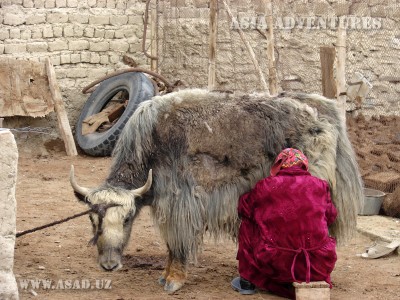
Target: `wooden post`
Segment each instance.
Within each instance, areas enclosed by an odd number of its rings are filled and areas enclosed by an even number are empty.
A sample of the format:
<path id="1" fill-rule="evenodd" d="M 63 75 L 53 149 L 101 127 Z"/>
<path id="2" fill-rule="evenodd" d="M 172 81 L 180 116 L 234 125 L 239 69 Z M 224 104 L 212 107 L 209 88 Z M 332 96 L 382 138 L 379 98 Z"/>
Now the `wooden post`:
<path id="1" fill-rule="evenodd" d="M 242 30 L 241 30 L 239 26 L 237 29 L 241 38 L 242 41 L 245 45 L 249 53 L 252 60 L 254 66 L 259 76 L 262 87 L 265 91 L 268 91 L 268 86 L 265 79 L 264 75 L 259 64 L 257 60 L 254 52 L 250 44 L 246 38 Z M 228 5 L 225 0 L 223 0 L 224 5 L 227 12 L 232 22 L 234 19 L 233 15 Z"/>
<path id="2" fill-rule="evenodd" d="M 153 57 L 158 57 L 158 31 L 157 33 L 158 27 L 158 20 L 157 9 L 158 1 L 156 1 L 156 3 L 152 5 L 151 10 L 151 49 L 150 49 L 152 58 Z M 155 72 L 158 72 L 158 60 L 156 59 L 151 59 L 151 70 Z"/>
<path id="3" fill-rule="evenodd" d="M 216 57 L 217 39 L 218 9 L 218 5 L 217 0 L 210 0 L 210 16 L 209 25 L 210 29 L 209 36 L 209 57 L 208 88 L 210 91 L 216 88 Z"/>
<path id="4" fill-rule="evenodd" d="M 268 29 L 268 34 L 267 55 L 268 61 L 269 77 L 268 82 L 269 80 L 269 91 L 271 95 L 278 95 L 277 82 L 277 73 L 275 56 L 274 49 L 274 33 L 272 1 L 270 0 L 263 0 L 265 5 L 265 12 L 267 21 Z"/>
<path id="5" fill-rule="evenodd" d="M 59 87 L 57 83 L 56 76 L 53 66 L 49 58 L 46 58 L 46 67 L 49 83 L 50 90 L 53 98 L 54 104 L 55 109 L 57 116 L 60 132 L 64 141 L 65 146 L 66 150 L 68 156 L 77 156 L 77 151 L 72 133 L 64 105 Z"/>
<path id="6" fill-rule="evenodd" d="M 337 66 L 336 70 L 337 76 L 336 82 L 337 88 L 337 98 L 338 104 L 343 116 L 345 116 L 346 95 L 344 94 L 346 91 L 345 67 L 346 61 L 346 30 L 341 22 L 339 21 L 337 41 L 336 48 L 337 46 Z"/>
<path id="7" fill-rule="evenodd" d="M 332 99 L 336 98 L 336 83 L 334 77 L 334 66 L 336 54 L 336 50 L 334 47 L 324 46 L 320 48 L 321 71 L 322 75 L 322 91 L 324 96 Z"/>

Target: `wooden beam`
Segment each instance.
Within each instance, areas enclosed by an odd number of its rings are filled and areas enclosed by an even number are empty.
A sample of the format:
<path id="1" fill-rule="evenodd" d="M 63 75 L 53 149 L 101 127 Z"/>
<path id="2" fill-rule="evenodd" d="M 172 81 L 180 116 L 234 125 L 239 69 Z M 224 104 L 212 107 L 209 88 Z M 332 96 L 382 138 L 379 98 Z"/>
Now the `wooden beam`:
<path id="1" fill-rule="evenodd" d="M 271 0 L 263 0 L 265 7 L 265 11 L 268 27 L 268 33 L 267 56 L 268 60 L 269 78 L 268 77 L 269 85 L 269 89 L 270 95 L 278 95 L 277 80 L 277 73 L 275 55 L 274 50 L 275 46 L 274 35 L 274 28 L 272 2 Z"/>
<path id="2" fill-rule="evenodd" d="M 342 24 L 341 20 L 339 21 L 337 41 L 336 45 L 337 49 L 337 66 L 336 70 L 337 76 L 336 75 L 337 93 L 337 99 L 339 107 L 343 116 L 345 117 L 345 113 L 346 95 L 345 96 L 346 88 L 345 70 L 346 58 L 346 30 Z"/>
<path id="3" fill-rule="evenodd" d="M 322 91 L 324 96 L 332 99 L 336 98 L 336 83 L 334 77 L 334 66 L 336 55 L 336 50 L 334 47 L 324 46 L 320 48 L 320 59 L 321 63 L 322 83 Z"/>
<path id="4" fill-rule="evenodd" d="M 208 80 L 208 89 L 213 91 L 216 87 L 216 55 L 217 43 L 218 11 L 218 0 L 210 0 L 210 14 L 209 25 L 210 29 L 209 36 L 209 57 Z"/>
<path id="5" fill-rule="evenodd" d="M 51 62 L 48 57 L 46 60 L 46 67 L 49 83 L 50 90 L 53 98 L 55 109 L 57 115 L 58 123 L 61 135 L 64 141 L 66 152 L 68 156 L 77 156 L 77 151 L 72 133 L 68 119 L 68 117 L 64 105 L 59 87 L 57 83 L 55 71 Z"/>
<path id="6" fill-rule="evenodd" d="M 150 49 L 152 58 L 153 57 L 158 57 L 158 20 L 157 9 L 158 1 L 156 1 L 156 3 L 152 5 L 151 10 L 151 16 L 150 20 L 151 26 L 151 49 Z M 156 59 L 151 59 L 151 70 L 155 72 L 158 72 L 158 60 Z"/>

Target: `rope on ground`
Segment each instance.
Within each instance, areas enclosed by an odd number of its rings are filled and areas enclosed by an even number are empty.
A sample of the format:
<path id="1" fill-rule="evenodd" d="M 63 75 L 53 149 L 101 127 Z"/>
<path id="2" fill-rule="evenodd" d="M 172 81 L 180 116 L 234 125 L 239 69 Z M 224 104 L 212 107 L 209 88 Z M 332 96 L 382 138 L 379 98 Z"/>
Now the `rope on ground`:
<path id="1" fill-rule="evenodd" d="M 74 215 L 54 222 L 31 229 L 16 233 L 16 237 L 18 237 L 37 231 L 53 226 L 66 222 L 70 220 L 87 214 L 91 212 L 93 212 L 92 208 L 88 210 Z"/>

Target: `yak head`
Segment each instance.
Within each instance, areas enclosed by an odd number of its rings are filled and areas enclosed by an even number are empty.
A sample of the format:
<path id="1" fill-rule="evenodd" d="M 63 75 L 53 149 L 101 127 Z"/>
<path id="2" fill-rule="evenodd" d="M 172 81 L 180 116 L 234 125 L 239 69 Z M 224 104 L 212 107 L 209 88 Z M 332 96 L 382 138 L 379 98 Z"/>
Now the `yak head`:
<path id="1" fill-rule="evenodd" d="M 78 185 L 75 179 L 73 166 L 71 166 L 70 181 L 77 199 L 87 204 L 92 209 L 89 216 L 92 224 L 94 238 L 89 242 L 97 246 L 98 252 L 98 262 L 101 268 L 106 271 L 112 271 L 120 269 L 122 266 L 121 260 L 123 251 L 129 239 L 133 220 L 137 212 L 135 202 L 135 198 L 140 197 L 146 193 L 150 188 L 152 183 L 152 170 L 149 171 L 148 177 L 146 183 L 141 187 L 133 190 L 129 190 L 105 185 L 99 188 L 93 189 L 86 188 Z"/>

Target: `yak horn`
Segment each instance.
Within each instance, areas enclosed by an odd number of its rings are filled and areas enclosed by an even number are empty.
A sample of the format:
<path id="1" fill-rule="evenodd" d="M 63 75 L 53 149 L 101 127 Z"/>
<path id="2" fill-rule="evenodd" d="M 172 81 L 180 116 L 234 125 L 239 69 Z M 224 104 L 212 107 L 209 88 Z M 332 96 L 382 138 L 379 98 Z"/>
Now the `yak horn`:
<path id="1" fill-rule="evenodd" d="M 149 170 L 149 171 L 147 180 L 145 184 L 141 187 L 137 189 L 131 191 L 134 196 L 141 196 L 147 192 L 150 188 L 152 184 L 152 169 Z"/>
<path id="2" fill-rule="evenodd" d="M 70 182 L 75 192 L 76 192 L 86 197 L 91 191 L 91 189 L 79 186 L 76 181 L 75 179 L 74 172 L 74 167 L 75 166 L 71 165 L 70 176 Z"/>

